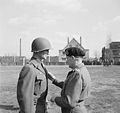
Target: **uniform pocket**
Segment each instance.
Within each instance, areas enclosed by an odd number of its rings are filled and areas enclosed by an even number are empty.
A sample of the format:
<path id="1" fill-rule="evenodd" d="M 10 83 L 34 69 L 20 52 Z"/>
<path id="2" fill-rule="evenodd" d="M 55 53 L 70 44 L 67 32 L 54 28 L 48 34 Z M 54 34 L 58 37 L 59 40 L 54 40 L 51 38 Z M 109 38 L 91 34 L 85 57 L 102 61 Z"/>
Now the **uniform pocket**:
<path id="1" fill-rule="evenodd" d="M 42 79 L 37 79 L 36 81 L 35 79 L 34 91 L 34 95 L 36 95 L 36 96 L 41 94 L 41 85 Z"/>

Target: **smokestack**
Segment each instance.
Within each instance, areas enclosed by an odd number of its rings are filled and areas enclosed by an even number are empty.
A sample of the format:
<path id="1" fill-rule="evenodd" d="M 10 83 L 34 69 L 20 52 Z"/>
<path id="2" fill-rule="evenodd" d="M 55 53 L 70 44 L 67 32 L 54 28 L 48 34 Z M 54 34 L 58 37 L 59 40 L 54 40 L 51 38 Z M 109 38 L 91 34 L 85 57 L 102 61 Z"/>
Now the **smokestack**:
<path id="1" fill-rule="evenodd" d="M 21 55 L 21 37 L 20 39 L 20 57 Z"/>
<path id="2" fill-rule="evenodd" d="M 80 45 L 82 45 L 82 37 L 80 35 Z"/>
<path id="3" fill-rule="evenodd" d="M 69 36 L 67 39 L 67 43 L 69 44 Z"/>

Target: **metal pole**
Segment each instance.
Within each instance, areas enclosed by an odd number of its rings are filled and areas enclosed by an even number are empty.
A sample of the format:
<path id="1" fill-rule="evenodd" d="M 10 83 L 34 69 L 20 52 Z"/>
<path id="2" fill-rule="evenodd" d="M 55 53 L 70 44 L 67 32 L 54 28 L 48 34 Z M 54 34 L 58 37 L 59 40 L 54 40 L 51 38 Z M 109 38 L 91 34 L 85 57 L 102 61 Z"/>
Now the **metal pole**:
<path id="1" fill-rule="evenodd" d="M 21 37 L 20 39 L 20 57 L 21 55 Z"/>

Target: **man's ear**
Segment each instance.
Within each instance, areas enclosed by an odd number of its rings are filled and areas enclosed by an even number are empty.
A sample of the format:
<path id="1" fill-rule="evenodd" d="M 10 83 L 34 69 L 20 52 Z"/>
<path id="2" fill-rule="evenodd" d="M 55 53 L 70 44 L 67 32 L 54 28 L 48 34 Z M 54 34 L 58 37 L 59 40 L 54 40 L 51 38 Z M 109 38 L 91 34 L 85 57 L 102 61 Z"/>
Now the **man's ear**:
<path id="1" fill-rule="evenodd" d="M 73 56 L 70 57 L 73 59 L 75 59 L 75 57 Z"/>

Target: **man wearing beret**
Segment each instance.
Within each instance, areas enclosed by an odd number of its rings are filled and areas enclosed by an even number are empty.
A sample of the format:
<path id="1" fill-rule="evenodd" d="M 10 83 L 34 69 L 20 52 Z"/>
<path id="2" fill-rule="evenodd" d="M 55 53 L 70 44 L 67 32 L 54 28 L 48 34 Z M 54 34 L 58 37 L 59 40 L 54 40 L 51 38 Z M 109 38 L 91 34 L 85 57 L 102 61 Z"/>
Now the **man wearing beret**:
<path id="1" fill-rule="evenodd" d="M 85 52 L 80 49 L 81 48 L 74 47 L 70 47 L 71 48 L 67 48 L 65 51 L 67 59 L 67 63 L 72 70 L 69 72 L 68 73 L 68 74 L 65 81 L 63 82 L 62 80 L 61 82 L 59 81 L 55 78 L 52 79 L 52 83 L 61 88 L 61 96 L 52 97 L 51 100 L 51 102 L 55 102 L 59 107 L 60 105 L 62 113 L 87 113 L 87 109 L 85 108 L 84 103 L 85 99 L 88 98 L 90 91 L 91 79 L 88 71 L 84 64 L 82 62 L 83 56 L 85 56 Z"/>

